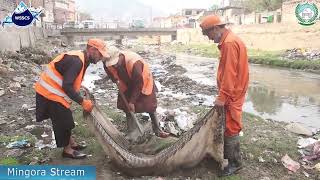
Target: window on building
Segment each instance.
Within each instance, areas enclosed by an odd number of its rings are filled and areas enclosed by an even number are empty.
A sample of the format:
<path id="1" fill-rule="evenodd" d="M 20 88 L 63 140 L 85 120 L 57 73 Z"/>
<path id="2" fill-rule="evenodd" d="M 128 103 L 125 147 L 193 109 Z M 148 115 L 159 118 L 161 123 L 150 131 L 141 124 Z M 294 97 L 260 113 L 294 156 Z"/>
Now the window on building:
<path id="1" fill-rule="evenodd" d="M 186 10 L 185 13 L 185 15 L 192 15 L 192 11 L 190 10 Z"/>

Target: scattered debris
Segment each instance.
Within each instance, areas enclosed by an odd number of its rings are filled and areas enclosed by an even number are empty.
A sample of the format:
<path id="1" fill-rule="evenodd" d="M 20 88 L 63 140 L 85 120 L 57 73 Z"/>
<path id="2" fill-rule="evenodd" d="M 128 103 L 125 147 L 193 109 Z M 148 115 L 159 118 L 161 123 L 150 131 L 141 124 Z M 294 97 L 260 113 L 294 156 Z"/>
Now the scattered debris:
<path id="1" fill-rule="evenodd" d="M 306 177 L 310 177 L 310 176 L 307 172 L 303 171 L 303 173 Z"/>
<path id="2" fill-rule="evenodd" d="M 43 138 L 45 138 L 49 136 L 48 133 L 47 135 L 45 131 L 41 136 Z"/>
<path id="3" fill-rule="evenodd" d="M 5 90 L 0 90 L 0 97 L 4 95 L 5 94 Z"/>
<path id="4" fill-rule="evenodd" d="M 258 161 L 263 163 L 264 162 L 266 161 L 260 156 L 258 158 Z"/>
<path id="5" fill-rule="evenodd" d="M 305 150 L 307 152 L 303 153 L 306 155 L 302 158 L 305 160 L 311 161 L 316 160 L 320 158 L 320 141 L 316 141 L 316 142 L 312 144 L 307 146 Z"/>
<path id="6" fill-rule="evenodd" d="M 272 180 L 268 177 L 264 177 L 259 180 Z"/>
<path id="7" fill-rule="evenodd" d="M 185 131 L 186 131 L 192 128 L 193 126 L 193 122 L 196 118 L 196 116 L 191 114 L 188 114 L 188 113 L 184 111 L 180 111 L 180 109 L 176 109 L 175 111 L 176 117 L 175 115 L 175 119 L 179 128 Z"/>
<path id="8" fill-rule="evenodd" d="M 158 177 L 154 180 L 164 180 L 164 178 L 160 177 Z"/>
<path id="9" fill-rule="evenodd" d="M 53 149 L 56 148 L 56 142 L 55 141 L 51 141 L 51 143 L 49 144 L 45 144 L 43 140 L 39 140 L 39 141 L 35 143 L 35 147 L 39 149 L 40 150 L 46 148 L 46 147 L 49 148 Z"/>
<path id="10" fill-rule="evenodd" d="M 61 47 L 67 47 L 67 44 L 65 42 L 61 41 Z"/>
<path id="11" fill-rule="evenodd" d="M 32 111 L 36 110 L 36 107 L 32 107 L 27 109 L 28 111 Z"/>
<path id="12" fill-rule="evenodd" d="M 174 119 L 175 115 L 176 115 L 174 110 L 169 110 L 165 112 L 166 116 L 166 119 L 170 121 L 174 121 Z"/>
<path id="13" fill-rule="evenodd" d="M 14 82 L 9 85 L 9 86 L 11 90 L 16 91 L 20 89 L 21 89 L 21 84 L 18 82 Z"/>
<path id="14" fill-rule="evenodd" d="M 27 110 L 28 109 L 28 105 L 27 104 L 23 104 L 21 108 L 23 110 Z"/>
<path id="15" fill-rule="evenodd" d="M 31 144 L 26 140 L 21 140 L 19 141 L 15 141 L 10 143 L 5 147 L 8 148 L 26 148 L 31 147 Z"/>
<path id="16" fill-rule="evenodd" d="M 320 163 L 317 163 L 314 167 L 316 170 L 320 172 Z"/>
<path id="17" fill-rule="evenodd" d="M 8 74 L 9 71 L 7 66 L 0 64 L 0 74 L 3 75 Z"/>
<path id="18" fill-rule="evenodd" d="M 281 161 L 284 166 L 289 170 L 293 172 L 295 172 L 300 168 L 300 164 L 297 162 L 293 160 L 286 154 L 285 156 L 281 158 Z"/>
<path id="19" fill-rule="evenodd" d="M 26 78 L 24 77 L 15 77 L 14 76 L 13 81 L 21 83 L 26 82 Z"/>
<path id="20" fill-rule="evenodd" d="M 29 165 L 37 165 L 38 163 L 38 161 L 36 160 L 34 160 L 30 162 Z"/>
<path id="21" fill-rule="evenodd" d="M 149 117 L 149 113 L 141 113 L 142 117 L 142 119 L 146 121 L 149 120 L 150 116 Z M 161 123 L 161 122 L 160 121 L 160 123 Z"/>
<path id="22" fill-rule="evenodd" d="M 320 50 L 316 49 L 304 48 L 292 48 L 294 49 L 289 49 L 285 51 L 284 57 L 288 59 L 297 60 L 301 59 L 314 60 L 320 59 Z"/>
<path id="23" fill-rule="evenodd" d="M 22 155 L 25 151 L 21 149 L 11 149 L 9 150 L 8 150 L 4 152 L 4 156 L 9 157 L 18 157 Z"/>
<path id="24" fill-rule="evenodd" d="M 286 126 L 286 129 L 291 132 L 294 133 L 308 136 L 312 136 L 312 131 L 309 129 L 298 123 L 290 123 L 290 124 Z"/>
<path id="25" fill-rule="evenodd" d="M 168 122 L 167 125 L 167 130 L 166 131 L 176 136 L 178 136 L 182 133 L 178 131 L 175 127 L 175 126 L 174 122 Z"/>
<path id="26" fill-rule="evenodd" d="M 298 144 L 298 148 L 304 148 L 308 146 L 313 144 L 313 143 L 317 142 L 317 140 L 312 138 L 300 138 L 297 143 Z"/>
<path id="27" fill-rule="evenodd" d="M 45 157 L 45 158 L 38 161 L 38 163 L 42 164 L 50 162 L 52 159 L 49 157 Z"/>
<path id="28" fill-rule="evenodd" d="M 35 126 L 37 125 L 28 125 L 25 127 L 23 127 L 27 130 L 31 130 L 37 127 Z"/>
<path id="29" fill-rule="evenodd" d="M 6 121 L 0 117 L 0 125 L 3 125 L 7 124 L 7 121 Z"/>

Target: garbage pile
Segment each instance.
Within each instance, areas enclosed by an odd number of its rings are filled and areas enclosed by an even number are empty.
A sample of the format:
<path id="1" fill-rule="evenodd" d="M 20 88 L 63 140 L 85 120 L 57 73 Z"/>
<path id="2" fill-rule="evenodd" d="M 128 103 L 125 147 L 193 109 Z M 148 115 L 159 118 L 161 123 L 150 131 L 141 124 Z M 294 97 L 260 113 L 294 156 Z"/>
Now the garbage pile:
<path id="1" fill-rule="evenodd" d="M 306 177 L 309 177 L 308 170 L 316 169 L 319 173 L 320 171 L 320 143 L 319 134 L 317 129 L 310 129 L 298 123 L 291 123 L 286 126 L 286 130 L 287 130 L 293 133 L 300 135 L 297 145 L 299 149 L 298 151 L 301 155 L 301 159 L 297 161 L 296 161 L 292 159 L 286 154 L 281 160 L 282 164 L 291 172 L 297 172 L 302 166 L 303 168 L 303 172 Z"/>
<path id="2" fill-rule="evenodd" d="M 315 60 L 319 60 L 320 58 L 320 51 L 319 49 L 315 49 L 299 48 L 292 48 L 294 49 L 289 49 L 285 51 L 284 56 L 284 58 L 294 60 L 311 60 L 309 61 Z"/>

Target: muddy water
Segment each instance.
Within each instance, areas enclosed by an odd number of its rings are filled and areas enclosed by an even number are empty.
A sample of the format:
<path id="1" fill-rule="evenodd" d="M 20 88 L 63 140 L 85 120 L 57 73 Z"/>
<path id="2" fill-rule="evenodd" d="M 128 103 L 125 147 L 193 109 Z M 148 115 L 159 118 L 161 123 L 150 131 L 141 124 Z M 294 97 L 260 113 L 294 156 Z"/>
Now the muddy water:
<path id="1" fill-rule="evenodd" d="M 250 65 L 250 84 L 246 100 L 244 107 L 244 111 L 249 112 L 267 119 L 290 122 L 300 122 L 311 127 L 320 128 L 320 75 L 293 70 L 267 67 L 258 65 Z M 211 58 L 205 58 L 186 55 L 177 55 L 176 63 L 187 69 L 188 71 L 185 75 L 200 83 L 211 85 L 216 85 L 215 79 L 218 61 Z"/>

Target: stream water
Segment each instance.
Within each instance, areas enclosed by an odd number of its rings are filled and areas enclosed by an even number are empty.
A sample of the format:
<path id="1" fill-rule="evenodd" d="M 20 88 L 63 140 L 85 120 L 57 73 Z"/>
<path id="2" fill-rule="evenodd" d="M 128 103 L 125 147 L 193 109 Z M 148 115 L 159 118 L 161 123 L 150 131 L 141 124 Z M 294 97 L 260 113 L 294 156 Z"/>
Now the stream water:
<path id="1" fill-rule="evenodd" d="M 250 83 L 246 99 L 243 110 L 260 116 L 266 119 L 270 119 L 278 121 L 293 122 L 299 122 L 311 127 L 320 128 L 320 75 L 301 71 L 281 68 L 277 68 L 258 65 L 250 65 Z M 183 55 L 179 54 L 176 59 L 176 63 L 186 68 L 188 72 L 184 74 L 198 82 L 203 84 L 216 85 L 216 74 L 218 62 L 216 59 L 210 58 L 197 57 L 188 55 Z"/>

